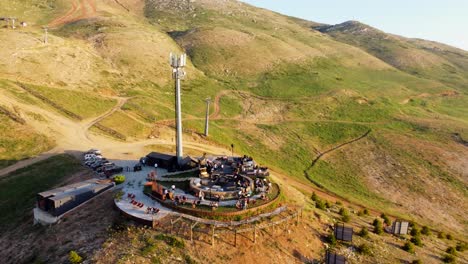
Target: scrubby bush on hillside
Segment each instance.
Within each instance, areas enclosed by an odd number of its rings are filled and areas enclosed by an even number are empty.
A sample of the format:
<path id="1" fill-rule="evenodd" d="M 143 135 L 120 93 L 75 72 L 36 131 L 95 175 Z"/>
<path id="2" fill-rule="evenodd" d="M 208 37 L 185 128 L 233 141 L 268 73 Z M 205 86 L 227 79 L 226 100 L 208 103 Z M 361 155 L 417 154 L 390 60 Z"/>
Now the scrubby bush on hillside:
<path id="1" fill-rule="evenodd" d="M 348 210 L 345 208 L 340 208 L 339 213 L 342 217 L 342 221 L 347 223 L 348 222 L 351 220 L 350 214 Z"/>
<path id="2" fill-rule="evenodd" d="M 383 232 L 383 228 L 382 223 L 379 219 L 375 219 L 373 222 L 374 229 L 374 233 L 378 234 L 382 234 Z"/>
<path id="3" fill-rule="evenodd" d="M 426 235 L 430 235 L 431 233 L 430 229 L 428 228 L 430 227 L 424 226 L 423 225 L 421 232 L 421 234 Z"/>
<path id="4" fill-rule="evenodd" d="M 372 255 L 372 253 L 370 247 L 366 244 L 362 244 L 357 247 L 357 252 L 364 255 Z"/>
<path id="5" fill-rule="evenodd" d="M 360 216 L 370 215 L 369 214 L 369 213 L 368 209 L 364 208 L 363 210 L 358 211 L 357 215 Z"/>
<path id="6" fill-rule="evenodd" d="M 453 240 L 453 236 L 451 234 L 447 234 L 446 237 L 446 239 L 451 240 Z"/>
<path id="7" fill-rule="evenodd" d="M 421 234 L 421 230 L 416 226 L 415 226 L 411 229 L 410 234 L 412 236 L 417 236 Z"/>
<path id="8" fill-rule="evenodd" d="M 439 232 L 438 237 L 440 239 L 445 239 L 446 237 L 445 233 L 443 232 Z"/>
<path id="9" fill-rule="evenodd" d="M 347 215 L 342 216 L 342 219 L 341 220 L 346 223 L 350 222 L 351 221 L 351 217 L 349 214 Z"/>
<path id="10" fill-rule="evenodd" d="M 422 264 L 422 261 L 418 259 L 419 260 L 415 260 L 410 263 L 412 264 Z"/>
<path id="11" fill-rule="evenodd" d="M 335 246 L 337 242 L 336 238 L 334 234 L 335 233 L 331 233 L 331 234 L 327 236 L 326 241 L 331 247 Z"/>
<path id="12" fill-rule="evenodd" d="M 164 241 L 170 246 L 182 249 L 185 248 L 185 244 L 184 241 L 172 236 L 163 234 L 159 234 L 154 237 L 155 239 Z"/>
<path id="13" fill-rule="evenodd" d="M 455 247 L 449 247 L 446 249 L 446 253 L 456 256 L 457 255 L 457 251 Z"/>
<path id="14" fill-rule="evenodd" d="M 391 221 L 388 216 L 385 216 L 387 215 L 383 213 L 382 212 L 381 217 L 384 221 L 384 223 L 388 226 L 392 225 L 391 224 Z"/>
<path id="15" fill-rule="evenodd" d="M 358 235 L 364 238 L 365 238 L 369 237 L 369 233 L 366 227 L 364 227 L 359 231 Z"/>
<path id="16" fill-rule="evenodd" d="M 322 210 L 326 209 L 325 203 L 323 201 L 319 199 L 318 198 L 315 202 L 316 209 L 317 208 Z"/>
<path id="17" fill-rule="evenodd" d="M 411 240 L 412 243 L 418 246 L 422 246 L 423 245 L 421 239 L 419 235 L 412 237 Z"/>
<path id="18" fill-rule="evenodd" d="M 467 244 L 463 242 L 459 242 L 458 244 L 457 242 L 456 249 L 457 251 L 462 252 L 466 250 L 467 248 Z"/>
<path id="19" fill-rule="evenodd" d="M 116 184 L 118 185 L 123 183 L 124 181 L 125 183 L 125 176 L 123 175 L 115 175 L 113 179 Z"/>
<path id="20" fill-rule="evenodd" d="M 314 191 L 311 196 L 312 201 L 317 201 L 318 199 L 318 197 Z"/>
<path id="21" fill-rule="evenodd" d="M 415 252 L 414 248 L 414 244 L 410 242 L 406 242 L 402 248 L 404 250 L 410 253 L 414 253 Z"/>
<path id="22" fill-rule="evenodd" d="M 83 260 L 81 256 L 79 256 L 79 254 L 75 251 L 70 251 L 69 255 L 69 259 L 70 263 L 75 264 L 83 263 L 82 262 Z"/>
<path id="23" fill-rule="evenodd" d="M 445 263 L 455 263 L 456 258 L 454 257 L 456 256 L 446 254 L 446 255 L 443 256 L 442 261 Z"/>

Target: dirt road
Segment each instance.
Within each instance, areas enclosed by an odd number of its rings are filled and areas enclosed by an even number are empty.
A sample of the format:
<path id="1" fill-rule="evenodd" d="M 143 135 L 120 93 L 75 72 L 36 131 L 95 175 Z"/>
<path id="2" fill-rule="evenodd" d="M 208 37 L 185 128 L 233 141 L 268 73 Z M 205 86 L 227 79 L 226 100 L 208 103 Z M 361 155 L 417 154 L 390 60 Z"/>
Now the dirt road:
<path id="1" fill-rule="evenodd" d="M 73 0 L 70 9 L 62 16 L 59 17 L 48 23 L 48 27 L 58 27 L 62 25 L 83 19 L 93 17 L 96 13 L 97 9 L 95 0 Z"/>

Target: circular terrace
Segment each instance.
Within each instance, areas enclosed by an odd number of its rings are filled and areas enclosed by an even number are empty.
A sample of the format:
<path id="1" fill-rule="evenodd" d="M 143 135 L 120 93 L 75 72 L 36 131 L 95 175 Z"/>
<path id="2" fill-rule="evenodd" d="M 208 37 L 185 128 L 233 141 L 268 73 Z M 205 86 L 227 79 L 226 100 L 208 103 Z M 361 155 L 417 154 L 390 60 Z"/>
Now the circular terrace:
<path id="1" fill-rule="evenodd" d="M 127 181 L 123 184 L 121 193 L 115 200 L 116 206 L 127 216 L 146 224 L 153 223 L 170 214 L 180 213 L 202 217 L 252 215 L 269 210 L 273 210 L 277 203 L 280 192 L 279 186 L 270 182 L 267 178 L 269 174 L 267 168 L 259 168 L 250 157 L 214 157 L 208 158 L 202 157 L 200 161 L 200 169 L 196 169 L 177 173 L 169 173 L 166 169 L 149 166 L 143 166 L 141 171 L 131 170 L 137 161 L 115 161 L 121 166 L 126 168 L 123 173 L 126 177 Z"/>

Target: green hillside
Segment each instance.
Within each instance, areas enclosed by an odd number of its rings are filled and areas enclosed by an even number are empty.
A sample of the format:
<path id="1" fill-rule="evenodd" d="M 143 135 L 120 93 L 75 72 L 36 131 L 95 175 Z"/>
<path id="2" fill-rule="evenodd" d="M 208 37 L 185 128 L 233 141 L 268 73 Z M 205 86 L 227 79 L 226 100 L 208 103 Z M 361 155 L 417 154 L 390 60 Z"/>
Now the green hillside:
<path id="1" fill-rule="evenodd" d="M 417 76 L 440 81 L 456 89 L 459 89 L 465 92 L 468 87 L 468 52 L 466 51 L 435 42 L 417 39 L 410 39 L 395 35 L 389 34 L 356 21 L 350 21 L 335 25 L 321 25 L 314 28 L 332 37 L 337 40 L 360 48 L 393 66 L 401 70 Z"/>
<path id="2" fill-rule="evenodd" d="M 356 22 L 328 26 L 289 17 L 231 0 L 199 0 L 195 1 L 141 0 L 97 1 L 97 12 L 92 14 L 92 6 L 87 6 L 87 16 L 51 27 L 48 46 L 40 42 L 43 32 L 40 27 L 72 7 L 67 1 L 46 1 L 48 5 L 42 8 L 40 0 L 14 1 L 18 10 L 26 10 L 15 14 L 31 21 L 32 27 L 15 30 L 0 28 L 0 78 L 7 83 L 25 83 L 66 110 L 91 120 L 114 108 L 116 97 L 128 99 L 119 110 L 100 120 L 99 124 L 125 135 L 130 142 L 146 139 L 157 131 L 168 134 L 173 132 L 164 122 L 173 119 L 173 86 L 168 59 L 169 52 L 187 52 L 189 56 L 188 76 L 183 82 L 183 107 L 187 140 L 204 140 L 194 132 L 202 132 L 206 97 L 220 97 L 220 114 L 212 120 L 209 142 L 227 147 L 234 142 L 237 152 L 255 156 L 260 162 L 307 184 L 314 184 L 349 200 L 370 207 L 413 219 L 461 234 L 466 228 L 468 206 L 467 179 L 468 150 L 458 136 L 468 140 L 468 52 L 437 43 L 390 35 Z M 16 140 L 27 146 L 31 140 L 46 142 L 45 136 L 54 141 L 54 135 L 38 135 L 45 132 L 38 129 L 24 140 L 1 124 L 0 137 L 8 138 L 7 147 L 0 146 L 1 159 L 12 160 L 35 155 L 42 150 L 38 147 L 17 153 L 8 151 Z M 0 85 L 0 99 L 32 104 L 57 112 L 54 108 L 17 87 Z M 310 166 L 318 154 L 357 138 L 361 139 L 329 153 Z M 38 12 L 44 15 L 27 16 L 28 12 Z M 93 128 L 91 133 L 97 137 L 101 132 Z M 2 3 L 0 10 L 9 11 Z"/>

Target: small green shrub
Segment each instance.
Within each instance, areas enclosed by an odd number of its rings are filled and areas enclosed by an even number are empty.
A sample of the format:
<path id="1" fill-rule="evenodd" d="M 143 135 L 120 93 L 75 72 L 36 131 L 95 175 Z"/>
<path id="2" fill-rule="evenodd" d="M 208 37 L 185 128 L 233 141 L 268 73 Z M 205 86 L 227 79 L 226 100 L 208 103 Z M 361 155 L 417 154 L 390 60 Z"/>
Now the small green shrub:
<path id="1" fill-rule="evenodd" d="M 123 175 L 115 175 L 113 179 L 116 184 L 118 185 L 123 183 L 124 181 L 125 183 L 125 176 Z"/>
<path id="2" fill-rule="evenodd" d="M 176 238 L 172 236 L 163 234 L 159 234 L 155 236 L 155 239 L 164 241 L 170 246 L 182 249 L 185 248 L 185 244 L 183 241 Z"/>
<path id="3" fill-rule="evenodd" d="M 186 264 L 197 264 L 197 261 L 193 259 L 190 255 L 185 255 L 184 259 L 185 259 Z"/>
<path id="4" fill-rule="evenodd" d="M 466 250 L 467 248 L 467 244 L 463 242 L 459 242 L 458 244 L 457 242 L 456 249 L 457 251 L 462 252 Z"/>
<path id="5" fill-rule="evenodd" d="M 70 263 L 75 264 L 77 264 L 82 263 L 83 259 L 76 251 L 70 251 L 69 254 L 69 259 Z"/>
<path id="6" fill-rule="evenodd" d="M 443 256 L 442 261 L 445 263 L 455 263 L 456 259 L 455 256 L 446 254 L 446 255 Z"/>
<path id="7" fill-rule="evenodd" d="M 374 233 L 379 234 L 379 235 L 383 233 L 383 228 L 382 223 L 379 219 L 375 219 L 373 223 L 374 229 Z"/>
<path id="8" fill-rule="evenodd" d="M 315 204 L 316 208 L 323 210 L 327 209 L 326 208 L 325 204 L 322 200 L 318 199 L 315 201 Z"/>
<path id="9" fill-rule="evenodd" d="M 342 206 L 343 204 L 341 201 L 337 200 L 335 204 L 339 206 Z"/>
<path id="10" fill-rule="evenodd" d="M 370 247 L 366 244 L 362 244 L 357 247 L 357 252 L 363 255 L 372 255 L 372 253 Z"/>
<path id="11" fill-rule="evenodd" d="M 414 245 L 414 244 L 410 242 L 406 242 L 402 248 L 404 250 L 410 253 L 414 253 L 415 252 Z"/>
<path id="12" fill-rule="evenodd" d="M 363 227 L 358 233 L 358 235 L 364 238 L 368 238 L 369 237 L 369 233 L 367 228 L 365 227 Z"/>
<path id="13" fill-rule="evenodd" d="M 446 239 L 451 240 L 453 240 L 453 236 L 451 234 L 447 234 L 446 237 Z"/>
<path id="14" fill-rule="evenodd" d="M 333 247 L 336 245 L 337 241 L 335 236 L 333 232 L 332 234 L 328 235 L 326 239 L 326 242 L 329 243 L 330 246 Z"/>
<path id="15" fill-rule="evenodd" d="M 342 216 L 349 214 L 349 211 L 347 209 L 342 207 L 341 209 L 340 207 L 339 214 Z"/>
<path id="16" fill-rule="evenodd" d="M 369 212 L 367 208 L 364 208 L 363 213 L 365 215 L 369 215 Z"/>
<path id="17" fill-rule="evenodd" d="M 391 221 L 387 215 L 383 213 L 382 212 L 381 217 L 384 221 L 384 222 L 387 226 L 391 225 Z"/>
<path id="18" fill-rule="evenodd" d="M 421 246 L 423 245 L 421 239 L 419 235 L 412 237 L 410 241 L 417 246 Z"/>
<path id="19" fill-rule="evenodd" d="M 343 215 L 341 220 L 346 223 L 350 222 L 351 220 L 351 216 L 349 215 Z"/>
<path id="20" fill-rule="evenodd" d="M 438 234 L 438 238 L 441 239 L 445 239 L 446 237 L 445 233 L 443 232 L 439 232 Z"/>
<path id="21" fill-rule="evenodd" d="M 419 260 L 415 260 L 410 263 L 412 264 L 422 264 L 422 261 L 418 259 Z"/>
<path id="22" fill-rule="evenodd" d="M 421 234 L 426 235 L 430 235 L 431 233 L 430 229 L 428 228 L 430 227 L 424 226 L 423 225 L 421 232 Z"/>
<path id="23" fill-rule="evenodd" d="M 449 247 L 446 249 L 446 253 L 456 256 L 457 255 L 457 251 L 455 247 Z"/>
<path id="24" fill-rule="evenodd" d="M 416 226 L 415 226 L 411 229 L 410 234 L 412 236 L 417 236 L 421 234 L 421 230 Z"/>
<path id="25" fill-rule="evenodd" d="M 313 192 L 311 197 L 312 201 L 317 201 L 318 199 L 318 197 L 315 192 Z"/>
<path id="26" fill-rule="evenodd" d="M 328 201 L 325 202 L 325 207 L 327 208 L 331 208 L 332 207 L 332 203 Z"/>

